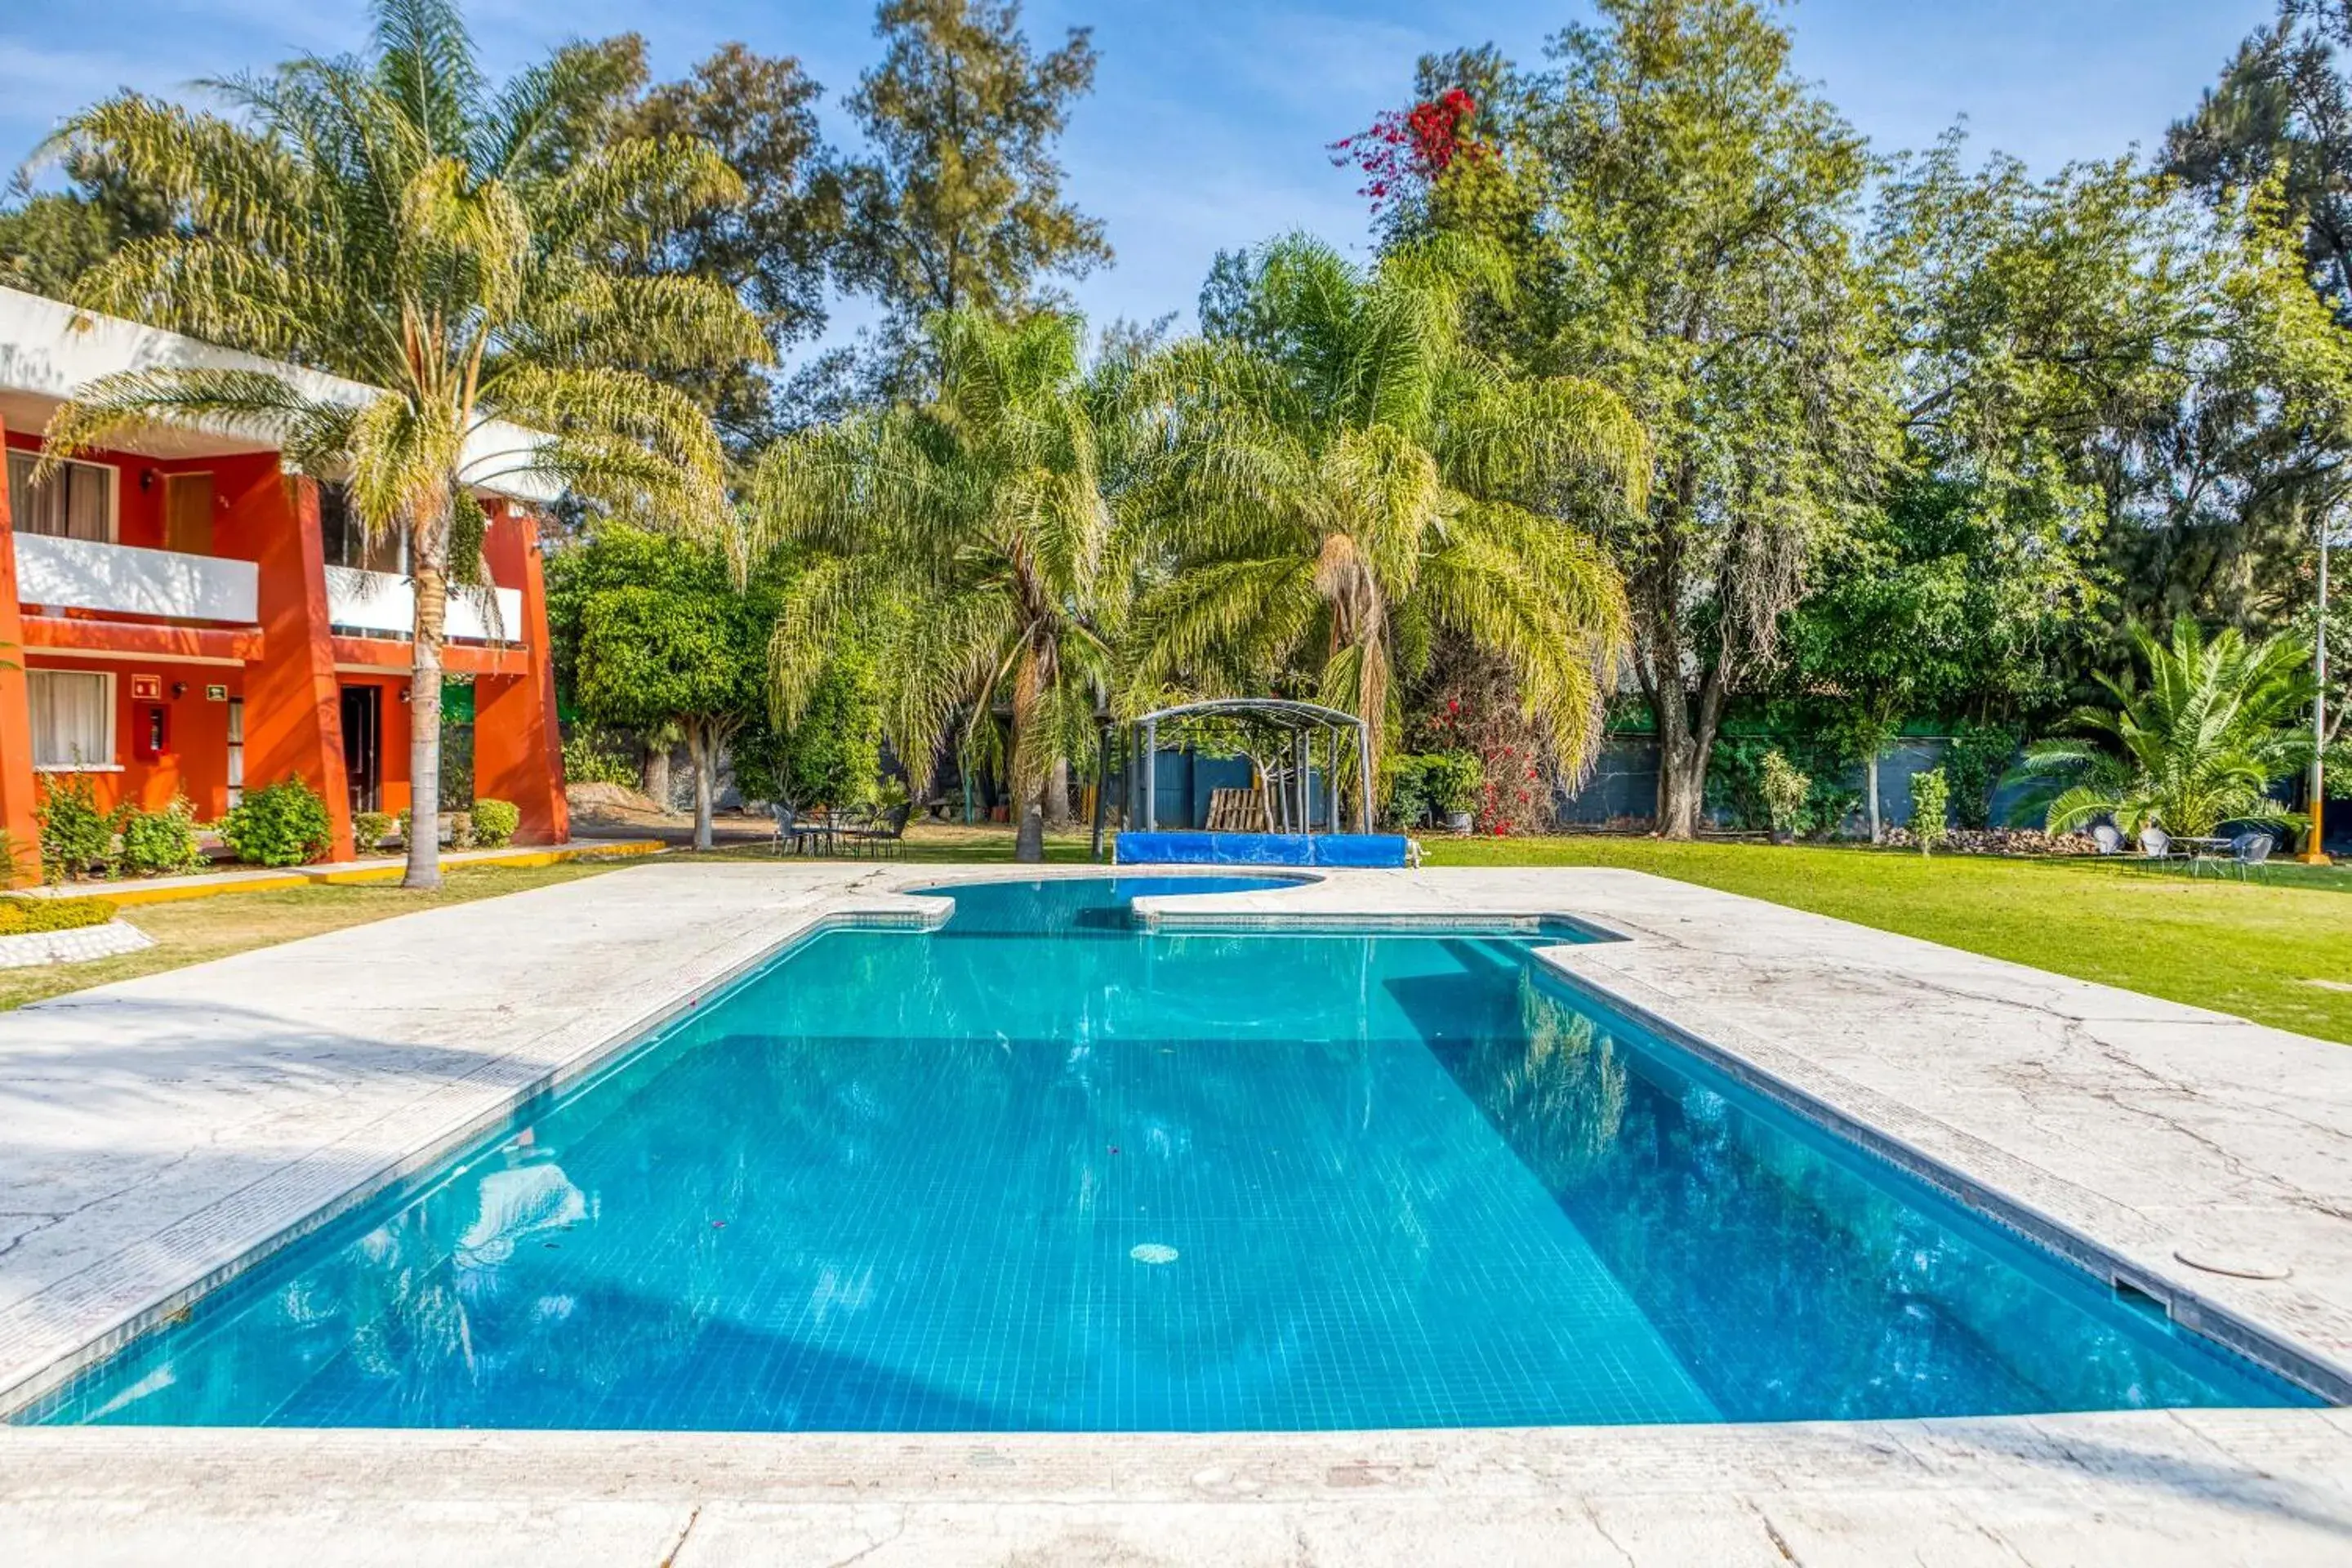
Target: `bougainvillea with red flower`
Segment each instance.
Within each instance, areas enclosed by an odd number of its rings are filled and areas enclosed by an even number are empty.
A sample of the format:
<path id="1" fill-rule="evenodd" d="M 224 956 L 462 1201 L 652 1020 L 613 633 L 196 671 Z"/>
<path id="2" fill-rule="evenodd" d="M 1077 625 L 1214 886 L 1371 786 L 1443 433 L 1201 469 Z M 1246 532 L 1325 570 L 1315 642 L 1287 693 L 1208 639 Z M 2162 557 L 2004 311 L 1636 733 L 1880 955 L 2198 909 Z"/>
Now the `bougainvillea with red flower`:
<path id="1" fill-rule="evenodd" d="M 1463 645 L 1443 646 L 1433 668 L 1416 689 L 1417 715 L 1409 727 L 1412 742 L 1421 751 L 1466 750 L 1478 757 L 1484 766 L 1480 797 L 1473 811 L 1475 830 L 1481 835 L 1509 836 L 1549 831 L 1555 825 L 1553 752 L 1539 729 L 1525 717 L 1507 664 Z"/>
<path id="2" fill-rule="evenodd" d="M 1423 192 L 1458 164 L 1477 163 L 1491 155 L 1491 150 L 1470 132 L 1478 107 L 1471 94 L 1457 86 L 1434 100 L 1421 101 L 1409 109 L 1383 111 L 1369 129 L 1331 144 L 1334 163 L 1356 165 L 1366 177 L 1359 194 L 1370 199 L 1376 214 Z"/>

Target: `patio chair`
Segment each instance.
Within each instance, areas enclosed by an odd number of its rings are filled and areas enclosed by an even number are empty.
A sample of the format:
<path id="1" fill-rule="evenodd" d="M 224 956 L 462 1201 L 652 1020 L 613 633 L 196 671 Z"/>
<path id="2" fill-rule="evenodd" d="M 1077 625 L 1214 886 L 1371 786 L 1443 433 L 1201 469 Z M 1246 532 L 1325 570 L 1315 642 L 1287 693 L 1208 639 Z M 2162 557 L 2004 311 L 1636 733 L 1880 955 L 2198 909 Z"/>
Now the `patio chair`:
<path id="1" fill-rule="evenodd" d="M 842 837 L 848 840 L 854 851 L 895 856 L 903 852 L 904 834 L 913 808 L 909 805 L 903 804 L 891 807 L 884 816 L 863 826 L 843 829 Z"/>
<path id="2" fill-rule="evenodd" d="M 829 850 L 835 829 L 832 820 L 824 813 L 806 813 L 788 805 L 772 805 L 770 809 L 776 822 L 774 843 L 777 853 L 805 854 L 814 846 L 821 851 Z"/>
<path id="3" fill-rule="evenodd" d="M 2250 831 L 2240 835 L 2232 841 L 2233 865 L 2242 881 L 2251 874 L 2258 875 L 2267 860 L 2274 845 L 2273 837 L 2268 833 Z"/>
<path id="4" fill-rule="evenodd" d="M 2100 856 L 2112 856 L 2119 853 L 2124 847 L 2124 839 L 2120 831 L 2111 824 L 2101 823 L 2092 827 L 2090 835 Z"/>

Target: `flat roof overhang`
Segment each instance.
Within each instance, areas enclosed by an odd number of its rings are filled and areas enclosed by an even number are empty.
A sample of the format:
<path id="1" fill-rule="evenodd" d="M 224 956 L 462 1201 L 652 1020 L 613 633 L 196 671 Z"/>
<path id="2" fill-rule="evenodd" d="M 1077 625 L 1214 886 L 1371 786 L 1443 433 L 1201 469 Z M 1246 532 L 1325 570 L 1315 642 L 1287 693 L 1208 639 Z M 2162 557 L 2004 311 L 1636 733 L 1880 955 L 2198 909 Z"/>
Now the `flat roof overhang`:
<path id="1" fill-rule="evenodd" d="M 80 388 L 103 376 L 131 371 L 173 367 L 258 370 L 289 380 L 310 396 L 357 406 L 375 400 L 380 392 L 358 382 L 228 349 L 131 321 L 105 316 L 20 290 L 0 287 L 0 419 L 10 430 L 39 435 L 57 407 Z M 508 472 L 549 437 L 503 421 L 490 420 L 477 428 L 466 443 L 465 462 L 486 479 L 472 487 L 477 494 L 545 505 L 559 498 L 562 489 L 540 474 Z M 278 444 L 261 432 L 227 426 L 184 426 L 158 423 L 114 443 L 115 449 L 163 460 L 277 451 Z"/>

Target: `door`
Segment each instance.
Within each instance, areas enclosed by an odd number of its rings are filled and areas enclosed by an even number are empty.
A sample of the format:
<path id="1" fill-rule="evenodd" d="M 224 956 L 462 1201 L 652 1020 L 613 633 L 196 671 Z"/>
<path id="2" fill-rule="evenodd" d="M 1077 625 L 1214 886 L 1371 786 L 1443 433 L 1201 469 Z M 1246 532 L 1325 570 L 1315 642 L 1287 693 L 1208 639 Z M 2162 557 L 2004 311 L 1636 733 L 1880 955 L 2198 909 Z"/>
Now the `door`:
<path id="1" fill-rule="evenodd" d="M 244 701 L 240 697 L 228 701 L 227 729 L 227 803 L 231 809 L 241 804 L 245 766 L 244 736 Z"/>
<path id="2" fill-rule="evenodd" d="M 184 553 L 208 555 L 213 552 L 213 522 L 215 505 L 213 476 L 205 472 L 167 475 L 165 481 L 165 549 Z"/>
<path id="3" fill-rule="evenodd" d="M 374 685 L 343 686 L 341 689 L 341 717 L 351 810 L 355 813 L 378 811 L 383 689 Z"/>

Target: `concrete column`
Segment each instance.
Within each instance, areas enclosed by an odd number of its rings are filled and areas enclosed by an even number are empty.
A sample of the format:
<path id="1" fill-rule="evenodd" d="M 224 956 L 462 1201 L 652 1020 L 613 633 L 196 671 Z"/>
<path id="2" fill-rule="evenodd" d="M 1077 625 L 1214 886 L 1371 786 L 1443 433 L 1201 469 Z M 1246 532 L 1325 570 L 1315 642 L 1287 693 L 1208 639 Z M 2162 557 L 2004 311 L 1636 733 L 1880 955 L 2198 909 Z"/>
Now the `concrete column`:
<path id="1" fill-rule="evenodd" d="M 503 628 L 506 637 L 528 645 L 529 668 L 522 676 L 478 677 L 475 685 L 475 796 L 506 800 L 520 808 L 519 842 L 558 844 L 569 838 L 568 807 L 562 786 L 560 732 L 551 659 L 549 656 L 543 571 L 536 519 L 526 514 L 494 518 L 485 538 L 485 556 L 494 583 L 522 590 L 521 626 Z"/>
<path id="2" fill-rule="evenodd" d="M 26 658 L 8 496 L 4 476 L 0 476 L 0 829 L 6 831 L 19 856 L 13 867 L 0 868 L 0 886 L 26 886 L 39 881 L 38 827 L 35 816 L 38 780 L 33 770 Z M 5 447 L 5 422 L 0 422 L 0 448 Z"/>
<path id="3" fill-rule="evenodd" d="M 330 629 L 318 492 L 312 481 L 282 475 L 272 458 L 223 463 L 216 470 L 215 485 L 230 503 L 221 531 L 222 553 L 247 556 L 257 561 L 258 615 L 265 633 L 262 658 L 247 667 L 245 684 L 245 783 L 250 791 L 295 776 L 310 785 L 325 802 L 332 831 L 331 859 L 352 859 L 353 847 L 337 677 Z"/>

